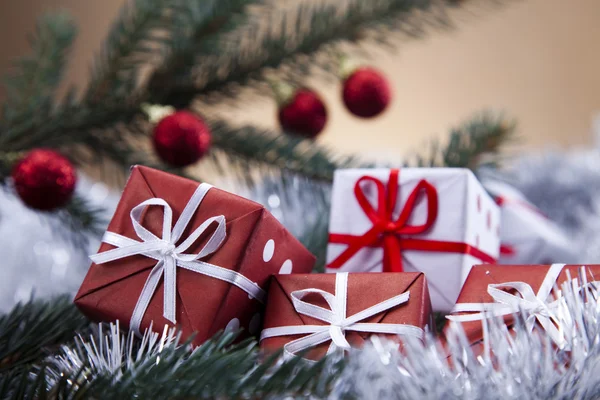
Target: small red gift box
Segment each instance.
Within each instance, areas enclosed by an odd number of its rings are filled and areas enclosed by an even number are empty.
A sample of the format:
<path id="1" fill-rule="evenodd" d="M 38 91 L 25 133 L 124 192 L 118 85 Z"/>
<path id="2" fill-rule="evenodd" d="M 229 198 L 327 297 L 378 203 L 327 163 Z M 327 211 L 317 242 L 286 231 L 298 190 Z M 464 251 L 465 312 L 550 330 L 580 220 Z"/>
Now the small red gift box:
<path id="1" fill-rule="evenodd" d="M 431 320 L 431 306 L 425 275 L 421 273 L 338 273 L 336 274 L 309 274 L 275 275 L 269 289 L 269 299 L 265 315 L 264 328 L 261 335 L 261 348 L 269 352 L 283 348 L 286 356 L 302 354 L 309 359 L 316 360 L 331 352 L 360 346 L 373 334 L 385 335 L 392 338 L 404 335 L 422 337 L 424 328 Z"/>
<path id="2" fill-rule="evenodd" d="M 282 271 L 306 273 L 311 271 L 315 258 L 263 207 L 256 203 L 210 186 L 150 168 L 138 166 L 133 168 L 114 216 L 109 225 L 98 253 L 90 258 L 94 261 L 75 299 L 75 303 L 84 314 L 96 321 L 119 321 L 139 333 L 152 325 L 156 331 L 161 331 L 164 324 L 177 325 L 185 336 L 196 333 L 194 343 L 199 344 L 222 329 L 240 327 L 254 335 L 259 332 L 266 286 L 271 275 Z"/>
<path id="3" fill-rule="evenodd" d="M 526 327 L 531 330 L 536 324 L 547 332 L 556 346 L 563 347 L 565 343 L 563 331 L 565 327 L 558 311 L 560 293 L 555 293 L 554 288 L 560 289 L 561 285 L 569 279 L 579 278 L 583 266 L 577 265 L 552 264 L 552 265 L 482 265 L 473 267 L 462 289 L 451 315 L 447 317 L 451 323 L 461 323 L 466 335 L 474 350 L 479 354 L 482 350 L 484 338 L 483 321 L 487 318 L 502 317 L 510 328 L 514 323 L 514 315 L 523 312 L 527 313 Z M 593 276 L 600 275 L 600 265 L 587 265 L 583 268 L 588 282 L 594 281 Z"/>

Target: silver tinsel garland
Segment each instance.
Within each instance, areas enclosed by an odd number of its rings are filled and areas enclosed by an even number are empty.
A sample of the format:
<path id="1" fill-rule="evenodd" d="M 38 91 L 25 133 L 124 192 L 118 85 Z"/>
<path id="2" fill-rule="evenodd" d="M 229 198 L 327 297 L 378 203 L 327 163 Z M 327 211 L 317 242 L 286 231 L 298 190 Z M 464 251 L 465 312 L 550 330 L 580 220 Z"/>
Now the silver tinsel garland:
<path id="1" fill-rule="evenodd" d="M 590 284 L 581 289 L 576 278 L 561 285 L 563 300 L 557 314 L 565 329 L 566 347 L 557 350 L 544 330 L 537 329 L 530 333 L 523 323 L 527 316 L 522 313 L 515 326 L 509 330 L 500 319 L 488 320 L 485 327 L 489 351 L 477 356 L 472 353 L 468 342 L 459 325 L 453 325 L 447 337 L 448 345 L 445 349 L 434 336 L 428 335 L 425 341 L 407 340 L 402 352 L 394 342 L 373 338 L 365 348 L 352 350 L 347 354 L 346 366 L 338 376 L 339 369 L 332 368 L 330 372 L 334 378 L 327 397 L 333 399 L 357 398 L 364 399 L 592 399 L 600 397 L 600 288 Z M 144 365 L 170 346 L 177 346 L 178 338 L 171 332 L 166 332 L 160 337 L 147 333 L 142 340 L 152 345 L 134 346 L 131 337 L 120 333 L 113 325 L 109 331 L 100 332 L 96 340 L 78 338 L 76 347 L 63 346 L 60 354 L 50 359 L 56 373 L 53 377 L 75 372 L 83 365 L 89 366 L 86 378 L 92 380 L 103 374 L 112 374 L 116 386 L 122 372 Z M 283 391 L 281 399 L 301 395 Z M 241 381 L 255 372 L 251 367 Z M 302 392 L 302 397 L 318 398 Z M 182 358 L 180 362 L 185 365 L 186 359 Z M 323 375 L 314 378 L 323 380 Z"/>

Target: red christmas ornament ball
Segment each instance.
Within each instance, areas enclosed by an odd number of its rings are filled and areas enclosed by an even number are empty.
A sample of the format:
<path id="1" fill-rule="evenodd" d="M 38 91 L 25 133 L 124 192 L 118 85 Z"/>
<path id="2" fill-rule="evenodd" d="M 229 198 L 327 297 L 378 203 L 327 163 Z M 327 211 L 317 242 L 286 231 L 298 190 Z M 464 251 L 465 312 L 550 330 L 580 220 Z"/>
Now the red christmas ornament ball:
<path id="1" fill-rule="evenodd" d="M 165 117 L 158 122 L 154 129 L 153 142 L 155 150 L 159 156 L 164 162 L 173 166 L 180 167 L 186 166 L 194 163 L 206 154 L 210 148 L 211 144 L 211 134 L 209 128 L 201 118 L 195 114 L 187 111 L 178 111 Z"/>
<path id="2" fill-rule="evenodd" d="M 323 129 L 327 121 L 327 111 L 324 103 L 317 93 L 309 89 L 303 88 L 296 91 L 291 99 L 280 108 L 278 117 L 281 127 L 285 130 L 307 138 L 315 138 Z"/>
<path id="3" fill-rule="evenodd" d="M 367 67 L 363 67 L 357 69 L 345 79 L 343 86 L 343 100 L 345 105 L 350 112 L 358 117 L 369 118 L 376 116 L 385 110 L 391 101 L 391 91 L 387 79 L 378 71 L 372 68 Z"/>
<path id="4" fill-rule="evenodd" d="M 51 210 L 65 206 L 72 197 L 77 180 L 75 168 L 69 160 L 58 152 L 48 149 L 34 149 L 17 162 L 12 171 L 12 176 L 15 188 L 19 196 L 25 204 L 32 208 L 45 211 Z"/>

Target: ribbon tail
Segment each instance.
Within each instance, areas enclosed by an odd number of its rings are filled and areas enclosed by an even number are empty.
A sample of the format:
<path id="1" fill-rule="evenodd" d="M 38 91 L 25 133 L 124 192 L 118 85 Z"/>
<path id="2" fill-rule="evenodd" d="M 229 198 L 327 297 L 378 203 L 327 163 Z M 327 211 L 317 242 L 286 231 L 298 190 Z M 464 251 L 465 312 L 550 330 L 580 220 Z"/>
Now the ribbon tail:
<path id="1" fill-rule="evenodd" d="M 163 266 L 163 261 L 159 261 L 151 271 L 145 283 L 132 314 L 130 321 L 130 330 L 131 330 L 138 335 L 141 336 L 140 327 L 144 315 L 161 278 Z"/>
<path id="2" fill-rule="evenodd" d="M 402 255 L 400 243 L 400 239 L 393 235 L 385 235 L 383 243 L 384 255 L 383 272 L 404 272 L 403 268 Z"/>
<path id="3" fill-rule="evenodd" d="M 540 324 L 557 346 L 562 348 L 565 344 L 564 333 L 559 330 L 550 319 L 550 318 L 537 315 L 537 319 Z"/>
<path id="4" fill-rule="evenodd" d="M 164 285 L 163 308 L 163 317 L 175 325 L 176 321 L 176 262 L 172 257 L 168 257 L 164 263 Z"/>
<path id="5" fill-rule="evenodd" d="M 284 351 L 288 352 L 294 355 L 298 353 L 313 347 L 332 339 L 328 330 L 323 330 L 298 339 L 292 341 L 284 345 Z"/>
<path id="6" fill-rule="evenodd" d="M 329 330 L 329 334 L 331 338 L 333 344 L 337 347 L 341 349 L 350 349 L 351 347 L 345 336 L 345 335 L 341 328 L 337 326 L 330 326 Z"/>
<path id="7" fill-rule="evenodd" d="M 250 296 L 263 304 L 266 300 L 266 292 L 259 286 L 240 273 L 205 262 L 201 261 L 185 261 L 179 260 L 176 264 L 182 267 L 195 272 L 221 280 L 229 283 L 238 287 L 244 291 Z"/>
<path id="8" fill-rule="evenodd" d="M 329 264 L 328 263 L 327 268 L 335 269 L 339 269 L 359 251 L 363 248 L 377 242 L 380 231 L 379 228 L 374 226 L 362 236 L 350 237 L 346 235 L 330 234 L 329 238 L 329 242 L 334 243 L 341 243 L 346 242 L 348 246 L 340 255 Z M 345 240 L 339 240 L 343 238 Z"/>

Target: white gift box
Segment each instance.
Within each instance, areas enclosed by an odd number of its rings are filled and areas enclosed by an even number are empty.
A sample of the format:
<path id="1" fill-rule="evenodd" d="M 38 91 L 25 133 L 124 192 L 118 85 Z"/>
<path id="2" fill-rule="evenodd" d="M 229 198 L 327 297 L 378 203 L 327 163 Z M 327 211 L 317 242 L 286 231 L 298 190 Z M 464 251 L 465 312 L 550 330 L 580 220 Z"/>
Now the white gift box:
<path id="1" fill-rule="evenodd" d="M 576 247 L 556 224 L 543 215 L 523 194 L 513 187 L 503 182 L 491 179 L 484 179 L 482 183 L 486 190 L 493 196 L 500 207 L 501 215 L 501 226 L 500 233 L 501 249 L 499 257 L 499 264 L 550 264 L 560 262 L 568 263 L 575 262 L 577 258 Z"/>
<path id="2" fill-rule="evenodd" d="M 394 205 L 389 205 L 388 185 L 392 169 L 353 169 L 335 171 L 332 195 L 330 225 L 330 240 L 327 253 L 327 272 L 381 272 L 391 267 L 384 268 L 384 253 L 383 236 L 396 243 L 395 255 L 389 254 L 391 262 L 401 261 L 403 271 L 423 271 L 429 283 L 429 289 L 434 311 L 449 312 L 454 305 L 463 283 L 473 265 L 495 261 L 499 251 L 499 209 L 493 200 L 486 192 L 470 170 L 464 169 L 440 168 L 402 168 L 397 176 L 397 199 Z M 383 196 L 382 202 L 393 211 L 390 221 L 397 221 L 405 206 L 410 216 L 403 227 L 426 224 L 428 217 L 436 216 L 424 232 L 415 234 L 397 233 L 402 227 L 376 235 L 381 239 L 364 247 L 365 233 L 372 239 L 372 232 L 378 224 L 372 221 L 379 208 L 379 195 Z M 406 202 L 418 185 L 424 185 L 423 179 L 434 189 L 426 196 L 423 189 L 412 207 Z M 358 198 L 362 192 L 369 205 L 361 204 Z M 347 261 L 341 262 L 349 253 L 353 253 Z M 382 183 L 377 185 L 374 180 Z"/>

